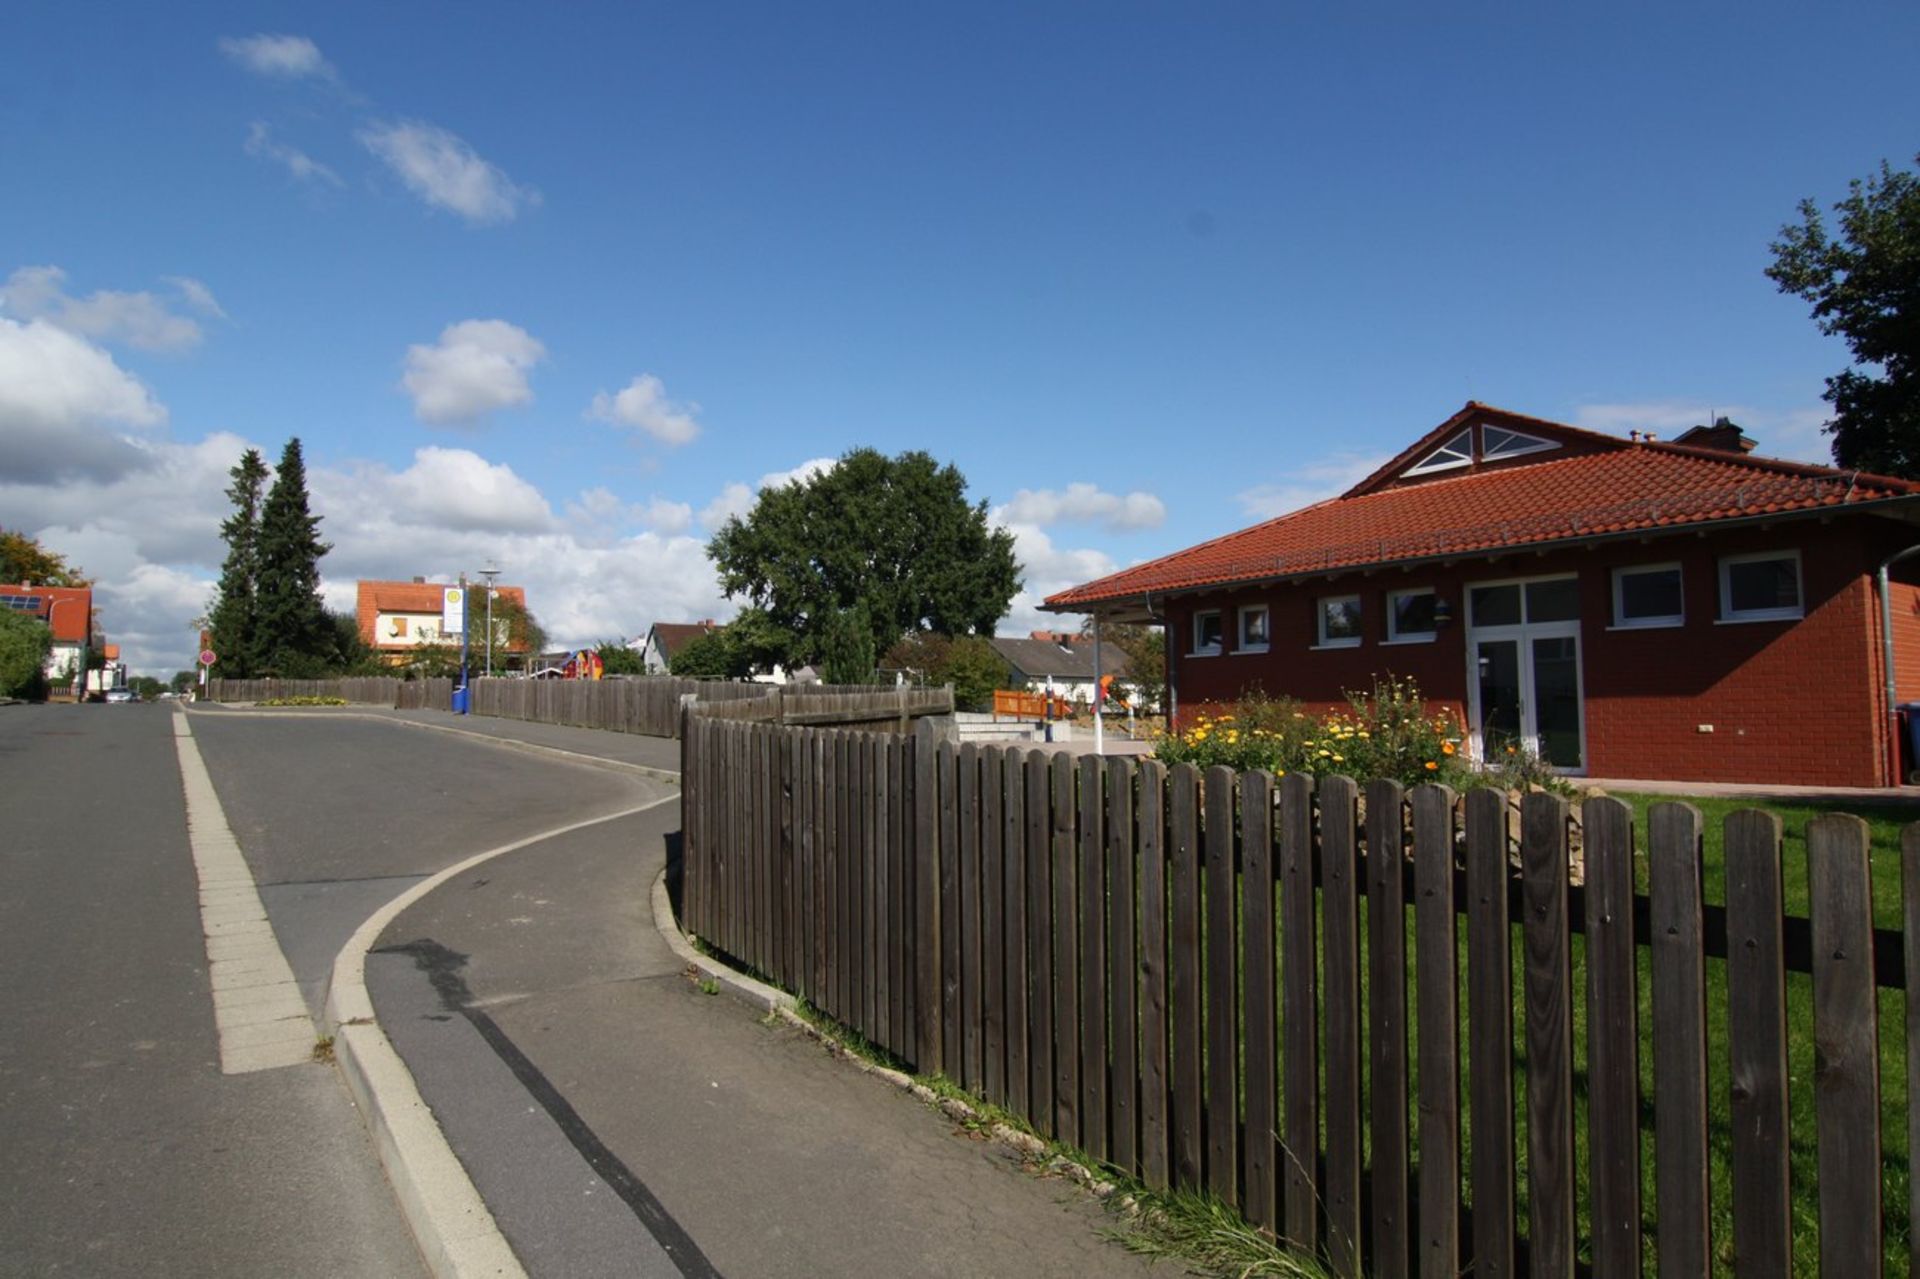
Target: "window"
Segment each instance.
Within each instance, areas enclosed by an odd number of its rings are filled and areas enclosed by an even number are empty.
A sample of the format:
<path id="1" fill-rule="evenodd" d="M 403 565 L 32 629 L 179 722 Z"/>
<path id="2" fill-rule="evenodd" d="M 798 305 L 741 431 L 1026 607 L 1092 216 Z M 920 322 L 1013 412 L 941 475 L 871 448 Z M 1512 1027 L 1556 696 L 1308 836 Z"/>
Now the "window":
<path id="1" fill-rule="evenodd" d="M 1477 628 L 1578 620 L 1580 615 L 1578 581 L 1577 577 L 1555 577 L 1472 586 L 1467 594 L 1470 624 Z"/>
<path id="2" fill-rule="evenodd" d="M 1268 650 L 1270 641 L 1269 610 L 1267 605 L 1243 606 L 1239 611 L 1239 634 L 1237 650 L 1247 652 L 1263 652 Z"/>
<path id="3" fill-rule="evenodd" d="M 1219 610 L 1209 610 L 1195 613 L 1193 620 L 1193 643 L 1192 656 L 1218 655 L 1222 650 L 1222 616 Z"/>
<path id="4" fill-rule="evenodd" d="M 1437 596 L 1433 590 L 1422 588 L 1392 592 L 1388 596 L 1388 642 L 1425 642 L 1433 640 L 1437 634 L 1436 615 Z"/>
<path id="5" fill-rule="evenodd" d="M 1472 442 L 1472 429 L 1468 428 L 1459 432 L 1427 456 L 1403 473 L 1408 476 L 1420 475 L 1470 465 L 1473 459 Z"/>
<path id="6" fill-rule="evenodd" d="M 1798 550 L 1729 556 L 1720 560 L 1720 621 L 1737 622 L 1796 619 L 1804 615 L 1800 575 L 1800 559 Z"/>
<path id="7" fill-rule="evenodd" d="M 1496 461 L 1554 449 L 1560 446 L 1551 441 L 1519 432 L 1490 426 L 1482 426 L 1482 445 L 1481 456 L 1483 461 Z"/>
<path id="8" fill-rule="evenodd" d="M 1614 624 L 1616 628 L 1644 628 L 1680 626 L 1684 621 L 1681 567 L 1677 562 L 1617 569 L 1612 573 Z"/>
<path id="9" fill-rule="evenodd" d="M 1357 647 L 1362 641 L 1360 596 L 1354 595 L 1322 598 L 1318 603 L 1318 619 L 1317 626 L 1318 644 L 1322 647 Z"/>

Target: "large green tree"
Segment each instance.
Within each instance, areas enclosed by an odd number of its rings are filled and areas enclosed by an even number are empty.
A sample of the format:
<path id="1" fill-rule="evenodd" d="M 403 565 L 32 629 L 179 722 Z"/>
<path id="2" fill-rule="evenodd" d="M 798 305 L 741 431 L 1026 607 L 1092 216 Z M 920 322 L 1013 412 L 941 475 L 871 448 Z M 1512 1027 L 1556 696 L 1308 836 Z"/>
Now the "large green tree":
<path id="1" fill-rule="evenodd" d="M 229 473 L 233 481 L 226 493 L 235 510 L 221 525 L 221 535 L 229 547 L 208 622 L 220 676 L 232 678 L 253 678 L 260 660 L 257 604 L 261 494 L 269 473 L 258 450 L 248 449 Z"/>
<path id="2" fill-rule="evenodd" d="M 91 581 L 79 570 L 69 566 L 64 556 L 46 549 L 39 541 L 23 532 L 0 527 L 0 583 L 46 586 L 81 587 L 91 585 Z"/>
<path id="3" fill-rule="evenodd" d="M 1812 314 L 1822 332 L 1845 339 L 1856 365 L 1826 379 L 1825 397 L 1835 412 L 1828 424 L 1836 465 L 1908 477 L 1920 477 L 1920 178 L 1882 163 L 1878 175 L 1851 183 L 1848 197 L 1834 204 L 1838 235 L 1830 235 L 1818 208 L 1810 198 L 1800 203 L 1800 221 L 1783 227 L 1767 273 L 1782 290 L 1812 302 Z"/>
<path id="4" fill-rule="evenodd" d="M 698 678 L 745 679 L 770 672 L 775 664 L 782 662 L 788 646 L 786 637 L 774 627 L 764 612 L 748 607 L 731 622 L 688 640 L 669 661 L 669 672 L 677 677 Z"/>
<path id="5" fill-rule="evenodd" d="M 964 475 L 918 450 L 888 457 L 868 447 L 846 453 L 835 466 L 806 480 L 764 490 L 747 516 L 730 518 L 708 545 L 724 591 L 763 611 L 784 645 L 778 659 L 788 666 L 825 662 L 831 637 L 843 638 L 849 616 L 864 615 L 867 644 L 836 654 L 857 666 L 862 648 L 868 664 L 910 632 L 990 634 L 1019 586 L 1011 533 L 989 527 L 986 503 L 968 504 Z"/>
<path id="6" fill-rule="evenodd" d="M 44 697 L 44 669 L 52 644 L 52 633 L 48 626 L 37 618 L 11 609 L 0 609 L 0 696 Z"/>
<path id="7" fill-rule="evenodd" d="M 301 444 L 297 437 L 287 442 L 259 517 L 256 599 L 260 675 L 310 679 L 326 672 L 337 660 L 337 644 L 319 594 L 319 561 L 331 548 L 318 536 L 320 518 L 310 512 Z"/>

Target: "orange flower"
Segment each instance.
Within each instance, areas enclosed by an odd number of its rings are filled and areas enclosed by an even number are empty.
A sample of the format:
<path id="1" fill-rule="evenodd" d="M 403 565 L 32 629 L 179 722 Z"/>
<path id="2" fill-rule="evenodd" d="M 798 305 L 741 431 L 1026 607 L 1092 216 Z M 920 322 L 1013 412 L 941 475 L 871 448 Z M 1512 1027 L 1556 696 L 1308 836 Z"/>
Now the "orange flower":
<path id="1" fill-rule="evenodd" d="M 1425 764 L 1425 768 L 1430 771 L 1436 771 L 1438 767 L 1437 762 L 1429 760 Z"/>
<path id="2" fill-rule="evenodd" d="M 1452 742 L 1445 742 L 1442 746 L 1443 753 L 1450 756 L 1455 753 L 1455 748 Z"/>

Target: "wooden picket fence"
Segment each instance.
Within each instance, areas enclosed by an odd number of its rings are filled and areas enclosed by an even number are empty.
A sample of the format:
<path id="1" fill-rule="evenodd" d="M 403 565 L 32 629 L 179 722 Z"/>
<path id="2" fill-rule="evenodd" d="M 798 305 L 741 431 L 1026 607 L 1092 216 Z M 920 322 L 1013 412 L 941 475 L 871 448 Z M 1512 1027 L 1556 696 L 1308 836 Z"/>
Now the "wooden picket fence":
<path id="1" fill-rule="evenodd" d="M 1147 1185 L 1209 1190 L 1257 1225 L 1325 1256 L 1339 1275 L 1638 1275 L 1650 1260 L 1661 1274 L 1790 1274 L 1796 1214 L 1789 1174 L 1789 973 L 1811 973 L 1819 1267 L 1827 1276 L 1880 1274 L 1884 1247 L 1878 988 L 1912 989 L 1920 957 L 1872 921 L 1866 824 L 1849 816 L 1819 817 L 1808 829 L 1810 916 L 1785 913 L 1778 819 L 1753 810 L 1728 819 L 1724 904 L 1704 901 L 1700 815 L 1683 803 L 1653 806 L 1639 892 L 1631 808 L 1616 799 L 1588 799 L 1578 821 L 1558 797 L 1444 789 L 1177 766 L 727 720 L 693 712 L 683 741 L 684 926 L 922 1071 L 940 1073 Z M 1709 1195 L 1709 1060 L 1718 1053 L 1731 1075 L 1731 1226 L 1714 1224 Z M 1920 926 L 1920 824 L 1905 832 L 1904 927 Z M 1920 1000 L 1906 1014 L 1908 1096 L 1920 1097 Z M 1709 1039 L 1709 964 L 1724 971 L 1727 1020 Z"/>
<path id="2" fill-rule="evenodd" d="M 473 679 L 471 714 L 541 723 L 665 737 L 679 737 L 683 697 L 690 695 L 703 704 L 729 706 L 738 717 L 794 724 L 889 725 L 904 733 L 919 716 L 952 714 L 951 688 L 897 688 L 891 685 L 849 686 L 814 684 L 789 686 L 651 676 L 642 678 L 595 680 Z M 351 703 L 451 712 L 454 681 L 447 679 L 404 680 L 386 677 L 323 680 L 211 680 L 208 686 L 209 701 L 254 702 L 286 697 L 340 697 Z"/>

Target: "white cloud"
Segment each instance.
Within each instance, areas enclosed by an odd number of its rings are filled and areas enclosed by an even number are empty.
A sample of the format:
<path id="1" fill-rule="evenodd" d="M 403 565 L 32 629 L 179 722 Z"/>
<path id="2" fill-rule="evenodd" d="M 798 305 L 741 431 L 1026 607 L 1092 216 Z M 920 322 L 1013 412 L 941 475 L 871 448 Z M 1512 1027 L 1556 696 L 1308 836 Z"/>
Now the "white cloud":
<path id="1" fill-rule="evenodd" d="M 223 320 L 228 316 L 207 285 L 198 279 L 184 276 L 164 276 L 163 280 L 178 290 L 189 306 L 203 313 Z"/>
<path id="2" fill-rule="evenodd" d="M 568 518 L 583 531 L 605 537 L 634 526 L 668 534 L 684 533 L 693 524 L 693 511 L 690 504 L 654 497 L 645 503 L 629 504 L 604 486 L 583 492 L 567 509 Z"/>
<path id="3" fill-rule="evenodd" d="M 306 36 L 258 34 L 245 37 L 224 37 L 217 42 L 221 52 L 250 72 L 272 78 L 293 80 L 311 77 L 329 80 L 337 78 L 334 69 L 321 54 L 314 42 Z"/>
<path id="4" fill-rule="evenodd" d="M 699 512 L 699 523 L 709 532 L 715 531 L 730 518 L 746 516 L 752 509 L 760 491 L 784 487 L 794 483 L 804 484 L 838 466 L 838 458 L 813 458 L 791 469 L 764 474 L 753 488 L 742 482 L 730 483 Z"/>
<path id="5" fill-rule="evenodd" d="M 298 148 L 275 139 L 268 124 L 256 120 L 250 126 L 244 147 L 246 154 L 258 158 L 271 160 L 281 165 L 297 180 L 339 187 L 345 184 L 336 172 Z"/>
<path id="6" fill-rule="evenodd" d="M 501 320 L 467 320 L 447 326 L 436 345 L 410 345 L 402 385 L 413 398 L 417 418 L 433 424 L 471 423 L 491 411 L 531 403 L 533 396 L 527 377 L 532 368 L 545 359 L 545 346 L 521 328 Z"/>
<path id="7" fill-rule="evenodd" d="M 412 465 L 397 473 L 372 463 L 354 469 L 338 489 L 327 494 L 331 506 L 358 527 L 385 526 L 404 538 L 403 530 L 430 526 L 464 532 L 482 531 L 532 533 L 549 530 L 555 523 L 550 507 L 539 491 L 504 464 L 491 463 L 470 450 L 429 447 L 417 449 Z"/>
<path id="8" fill-rule="evenodd" d="M 1157 496 L 1137 491 L 1123 496 L 1105 492 L 1089 482 L 1073 482 L 1063 491 L 1021 489 L 996 514 L 996 519 L 1003 522 L 1045 526 L 1060 523 L 1098 523 L 1112 532 L 1159 527 L 1165 521 L 1165 505 Z"/>
<path id="9" fill-rule="evenodd" d="M 596 394 L 587 411 L 588 418 L 642 430 L 668 446 L 684 445 L 697 437 L 701 428 L 695 418 L 700 409 L 697 404 L 676 405 L 667 398 L 664 383 L 653 374 L 641 374 L 614 396 L 603 392 Z"/>
<path id="10" fill-rule="evenodd" d="M 166 410 L 138 380 L 117 365 L 106 351 L 40 318 L 22 324 L 0 316 L 0 481 L 33 483 L 85 477 L 104 480 L 142 469 L 149 463 L 142 440 L 126 433 L 160 425 L 166 420 Z"/>
<path id="11" fill-rule="evenodd" d="M 477 154 L 465 141 L 444 128 L 415 120 L 371 125 L 359 132 L 360 141 L 399 176 L 410 191 L 432 206 L 446 209 L 477 225 L 512 221 L 523 207 L 540 203 L 539 192 L 514 184 L 503 171 Z"/>
<path id="12" fill-rule="evenodd" d="M 728 519 L 737 517 L 744 518 L 752 508 L 756 499 L 755 492 L 743 483 L 735 482 L 725 486 L 721 492 L 700 511 L 699 520 L 702 527 L 710 532 L 717 531 Z"/>
<path id="13" fill-rule="evenodd" d="M 97 291 L 85 297 L 74 297 L 65 292 L 66 273 L 56 266 L 30 266 L 16 269 L 0 289 L 0 306 L 23 320 L 43 319 L 73 333 L 98 341 L 119 342 L 148 351 L 175 351 L 197 346 L 202 338 L 201 326 L 192 319 L 172 313 L 160 299 L 148 292 Z"/>
<path id="14" fill-rule="evenodd" d="M 1021 584 L 997 630 L 1005 634 L 1024 634 L 1035 629 L 1075 629 L 1079 621 L 1042 611 L 1040 606 L 1049 595 L 1115 572 L 1118 566 L 1111 556 L 1096 549 L 1057 548 L 1048 535 L 1035 525 L 1007 523 L 1004 527 L 1015 536 L 1014 552 L 1021 572 Z"/>
<path id="15" fill-rule="evenodd" d="M 1371 474 L 1389 459 L 1384 455 L 1338 454 L 1305 464 L 1281 480 L 1255 486 L 1235 496 L 1247 516 L 1262 520 L 1277 517 L 1338 495 Z"/>
<path id="16" fill-rule="evenodd" d="M 1623 436 L 1636 429 L 1670 441 L 1688 429 L 1725 416 L 1737 424 L 1756 442 L 1758 455 L 1832 466 L 1831 438 L 1822 431 L 1829 412 L 1823 407 L 1765 408 L 1743 404 L 1711 404 L 1703 400 L 1662 399 L 1639 402 L 1582 404 L 1575 408 L 1574 424 L 1587 428 Z"/>

